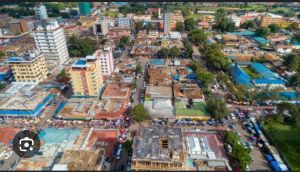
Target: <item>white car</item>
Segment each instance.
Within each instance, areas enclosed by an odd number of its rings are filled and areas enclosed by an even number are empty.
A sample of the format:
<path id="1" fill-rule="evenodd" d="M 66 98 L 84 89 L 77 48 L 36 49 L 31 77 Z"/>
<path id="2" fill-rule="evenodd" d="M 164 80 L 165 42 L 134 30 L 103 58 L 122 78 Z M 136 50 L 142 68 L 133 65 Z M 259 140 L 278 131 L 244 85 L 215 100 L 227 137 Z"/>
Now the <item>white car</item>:
<path id="1" fill-rule="evenodd" d="M 13 153 L 13 151 L 9 151 L 11 152 L 7 152 L 4 156 L 4 160 L 5 159 L 11 158 L 10 157 Z"/>

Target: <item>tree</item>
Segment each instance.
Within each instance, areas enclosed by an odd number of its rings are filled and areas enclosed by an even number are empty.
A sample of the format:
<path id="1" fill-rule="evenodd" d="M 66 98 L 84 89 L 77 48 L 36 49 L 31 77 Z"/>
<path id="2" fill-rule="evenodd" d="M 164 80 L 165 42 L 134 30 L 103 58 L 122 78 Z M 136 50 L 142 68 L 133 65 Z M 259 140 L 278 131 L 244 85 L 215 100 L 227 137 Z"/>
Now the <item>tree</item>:
<path id="1" fill-rule="evenodd" d="M 177 22 L 176 25 L 176 31 L 182 32 L 183 30 L 184 32 L 184 23 L 182 22 Z"/>
<path id="2" fill-rule="evenodd" d="M 270 30 L 270 32 L 275 33 L 279 31 L 280 27 L 276 24 L 272 23 L 274 24 L 271 24 L 268 26 Z"/>
<path id="3" fill-rule="evenodd" d="M 258 36 L 260 36 L 264 37 L 270 35 L 270 29 L 267 27 L 260 27 L 255 30 L 255 34 Z"/>
<path id="4" fill-rule="evenodd" d="M 215 18 L 216 22 L 217 23 L 223 19 L 227 14 L 227 12 L 222 8 L 220 9 L 218 9 L 215 14 Z"/>
<path id="5" fill-rule="evenodd" d="M 141 73 L 142 71 L 142 67 L 139 62 L 136 66 L 135 72 L 137 73 Z"/>
<path id="6" fill-rule="evenodd" d="M 175 46 L 171 48 L 170 51 L 170 56 L 173 57 L 178 57 L 180 54 L 180 50 Z"/>
<path id="7" fill-rule="evenodd" d="M 209 111 L 213 117 L 219 119 L 225 117 L 228 113 L 227 107 L 225 102 L 222 99 L 218 98 L 210 98 L 207 102 L 207 107 Z"/>
<path id="8" fill-rule="evenodd" d="M 137 105 L 133 108 L 130 110 L 131 117 L 132 116 L 135 121 L 140 122 L 145 120 L 148 119 L 148 114 L 146 110 L 144 108 L 142 104 L 139 104 Z"/>
<path id="9" fill-rule="evenodd" d="M 233 32 L 235 29 L 235 23 L 230 21 L 226 18 L 222 18 L 218 23 L 217 21 L 216 28 L 217 29 L 222 32 L 226 32 L 225 31 L 229 32 Z"/>
<path id="10" fill-rule="evenodd" d="M 184 54 L 184 58 L 191 58 L 193 53 L 193 49 L 191 44 L 190 43 L 186 43 L 185 46 L 185 50 L 183 56 Z"/>
<path id="11" fill-rule="evenodd" d="M 190 31 L 194 29 L 195 29 L 196 23 L 197 25 L 196 20 L 195 22 L 193 18 L 189 18 L 185 20 L 184 21 L 185 30 Z"/>
<path id="12" fill-rule="evenodd" d="M 88 38 L 83 39 L 73 36 L 69 38 L 68 43 L 68 48 L 71 57 L 81 57 L 86 56 L 92 54 L 93 54 L 96 49 L 96 42 Z"/>
<path id="13" fill-rule="evenodd" d="M 204 55 L 205 55 L 208 66 L 214 69 L 215 70 L 222 70 L 226 71 L 229 69 L 230 63 L 229 59 L 224 55 L 219 44 L 212 44 L 210 45 L 206 45 L 204 48 Z"/>
<path id="14" fill-rule="evenodd" d="M 120 39 L 119 48 L 123 50 L 127 44 L 127 47 L 130 43 L 130 40 L 128 36 L 122 36 Z"/>
<path id="15" fill-rule="evenodd" d="M 63 83 L 67 83 L 71 80 L 70 79 L 68 75 L 65 70 L 66 69 L 62 69 L 60 73 L 58 74 L 56 78 L 58 82 Z"/>
<path id="16" fill-rule="evenodd" d="M 207 36 L 204 32 L 203 30 L 198 30 L 199 29 L 195 30 L 192 30 L 188 35 L 188 37 L 189 41 L 196 45 L 206 45 L 207 40 Z"/>
<path id="17" fill-rule="evenodd" d="M 184 18 L 188 17 L 191 13 L 191 10 L 187 8 L 183 8 L 185 9 L 182 9 L 182 14 Z"/>
<path id="18" fill-rule="evenodd" d="M 292 76 L 288 79 L 290 87 L 291 86 L 300 87 L 300 73 L 298 72 Z"/>
<path id="19" fill-rule="evenodd" d="M 205 68 L 201 68 L 196 71 L 196 76 L 197 80 L 200 80 L 203 86 L 206 87 L 214 82 L 214 75 L 210 72 L 204 69 Z"/>
<path id="20" fill-rule="evenodd" d="M 192 60 L 191 66 L 190 66 L 193 71 L 195 72 L 199 69 L 203 67 L 203 66 L 198 59 L 197 62 L 195 59 L 193 62 Z"/>
<path id="21" fill-rule="evenodd" d="M 158 57 L 161 58 L 168 58 L 170 54 L 170 53 L 169 49 L 165 48 L 161 48 L 158 52 Z"/>
<path id="22" fill-rule="evenodd" d="M 5 57 L 5 53 L 1 51 L 0 52 L 0 59 L 3 59 Z"/>
<path id="23" fill-rule="evenodd" d="M 248 20 L 244 22 L 240 27 L 245 29 L 249 29 L 255 27 L 256 25 L 255 21 L 253 20 Z"/>
<path id="24" fill-rule="evenodd" d="M 126 140 L 126 142 L 124 142 L 123 146 L 124 148 L 127 152 L 129 156 L 132 156 L 133 150 L 132 145 L 133 147 L 133 140 Z"/>
<path id="25" fill-rule="evenodd" d="M 284 58 L 284 64 L 287 65 L 288 69 L 295 71 L 300 71 L 300 55 L 297 53 L 293 53 L 288 55 Z"/>

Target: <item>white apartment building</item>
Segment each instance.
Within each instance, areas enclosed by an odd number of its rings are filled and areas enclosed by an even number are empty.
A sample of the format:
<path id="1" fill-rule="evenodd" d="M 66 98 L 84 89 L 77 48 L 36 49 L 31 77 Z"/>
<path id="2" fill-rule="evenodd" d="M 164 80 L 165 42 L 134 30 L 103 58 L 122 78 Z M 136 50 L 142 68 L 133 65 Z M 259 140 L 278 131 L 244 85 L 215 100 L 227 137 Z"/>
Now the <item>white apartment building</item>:
<path id="1" fill-rule="evenodd" d="M 120 27 L 131 27 L 131 19 L 127 17 L 118 17 L 116 20 L 117 25 Z"/>
<path id="2" fill-rule="evenodd" d="M 102 73 L 105 76 L 110 76 L 114 69 L 114 66 L 113 55 L 112 48 L 110 47 L 104 47 L 103 50 L 97 50 L 94 54 L 95 57 L 99 60 L 101 65 Z"/>
<path id="3" fill-rule="evenodd" d="M 240 27 L 241 22 L 241 18 L 237 16 L 233 15 L 231 15 L 230 17 L 229 15 L 229 20 L 234 23 L 236 27 Z"/>
<path id="4" fill-rule="evenodd" d="M 63 28 L 59 27 L 57 21 L 42 21 L 38 22 L 35 28 L 32 33 L 33 36 L 35 41 L 36 46 L 46 57 L 47 65 L 50 70 L 57 66 L 58 66 L 64 63 L 69 57 L 69 55 L 67 47 L 66 40 Z"/>

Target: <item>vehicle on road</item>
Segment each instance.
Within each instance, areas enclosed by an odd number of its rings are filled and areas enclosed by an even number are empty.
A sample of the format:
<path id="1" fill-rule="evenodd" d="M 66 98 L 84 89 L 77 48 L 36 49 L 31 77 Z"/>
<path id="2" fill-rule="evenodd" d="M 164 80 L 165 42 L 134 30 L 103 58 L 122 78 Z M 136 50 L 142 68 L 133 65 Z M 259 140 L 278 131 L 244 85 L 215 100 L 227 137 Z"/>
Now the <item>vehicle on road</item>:
<path id="1" fill-rule="evenodd" d="M 10 158 L 13 153 L 13 151 L 9 151 L 11 152 L 7 152 L 4 156 L 4 159 L 6 159 Z"/>

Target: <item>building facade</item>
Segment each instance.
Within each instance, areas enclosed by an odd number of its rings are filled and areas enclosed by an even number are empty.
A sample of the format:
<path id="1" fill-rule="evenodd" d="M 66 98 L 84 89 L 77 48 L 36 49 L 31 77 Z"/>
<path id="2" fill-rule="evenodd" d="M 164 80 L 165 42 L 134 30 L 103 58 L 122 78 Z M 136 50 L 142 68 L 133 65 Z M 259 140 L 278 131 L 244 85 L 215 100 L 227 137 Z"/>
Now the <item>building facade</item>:
<path id="1" fill-rule="evenodd" d="M 88 56 L 84 59 L 80 59 L 74 63 L 69 71 L 71 78 L 73 91 L 73 95 L 76 96 L 85 96 L 98 97 L 100 93 L 100 91 L 103 85 L 103 81 L 102 77 L 101 66 L 100 64 L 94 56 Z"/>
<path id="2" fill-rule="evenodd" d="M 171 25 L 170 16 L 170 12 L 169 11 L 165 11 L 163 17 L 163 29 L 165 34 L 168 34 L 171 30 Z"/>
<path id="3" fill-rule="evenodd" d="M 108 31 L 109 31 L 109 27 L 108 25 L 109 21 L 105 19 L 104 19 L 102 20 L 101 20 L 97 22 L 93 25 L 93 29 L 94 35 L 101 35 L 103 36 L 107 35 Z"/>
<path id="4" fill-rule="evenodd" d="M 63 28 L 59 27 L 57 21 L 40 21 L 35 28 L 32 33 L 35 41 L 36 46 L 41 52 L 45 54 L 48 67 L 51 71 L 51 69 L 60 65 L 64 63 L 69 57 L 69 55 L 67 47 L 66 40 Z"/>
<path id="5" fill-rule="evenodd" d="M 40 82 L 44 81 L 47 77 L 48 71 L 44 54 L 37 50 L 33 50 L 35 51 L 30 51 L 18 57 L 12 57 L 8 58 L 7 62 L 11 68 L 13 72 L 13 74 L 17 82 Z"/>
<path id="6" fill-rule="evenodd" d="M 131 27 L 131 19 L 127 17 L 118 17 L 116 20 L 117 25 L 120 27 Z"/>
<path id="7" fill-rule="evenodd" d="M 94 54 L 95 57 L 100 61 L 102 74 L 105 76 L 110 76 L 114 69 L 114 66 L 113 55 L 112 48 L 110 47 L 104 47 L 104 49 L 102 50 L 97 50 Z"/>
<path id="8" fill-rule="evenodd" d="M 91 14 L 91 3 L 89 2 L 78 2 L 79 12 L 80 16 L 87 16 Z"/>
<path id="9" fill-rule="evenodd" d="M 45 6 L 43 5 L 39 5 L 35 7 L 34 8 L 35 15 L 37 20 L 44 20 L 48 18 L 47 10 Z"/>

